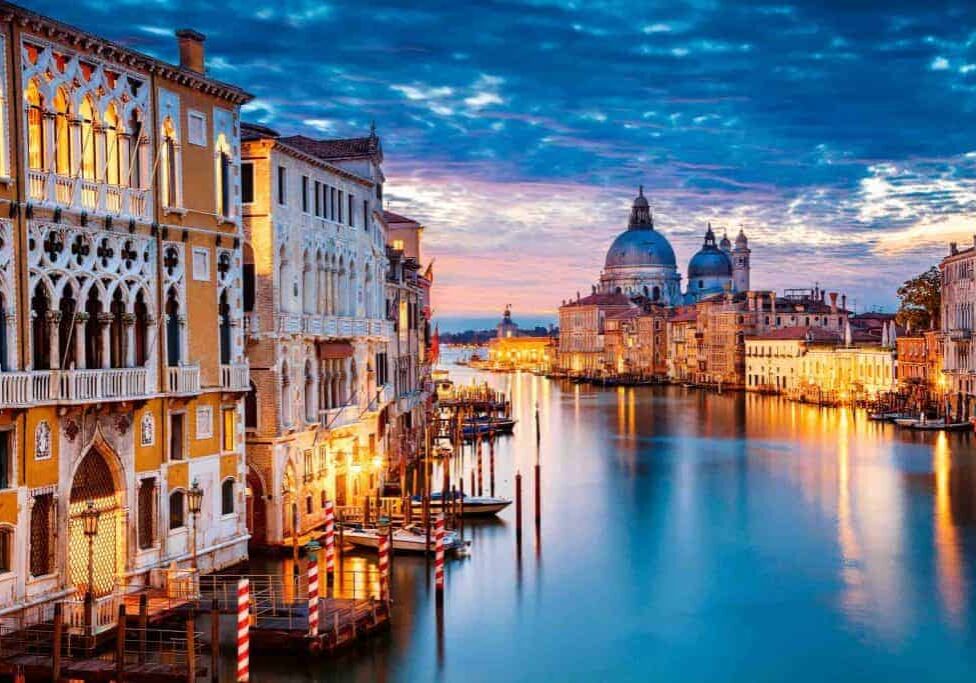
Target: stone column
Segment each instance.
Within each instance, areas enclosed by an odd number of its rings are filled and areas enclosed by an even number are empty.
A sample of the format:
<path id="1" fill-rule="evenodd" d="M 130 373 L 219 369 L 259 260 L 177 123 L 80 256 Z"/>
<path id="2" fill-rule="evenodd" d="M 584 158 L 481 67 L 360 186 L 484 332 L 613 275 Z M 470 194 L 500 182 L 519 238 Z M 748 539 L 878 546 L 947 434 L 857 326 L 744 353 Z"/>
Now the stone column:
<path id="1" fill-rule="evenodd" d="M 75 321 L 74 335 L 75 351 L 75 367 L 80 370 L 86 369 L 86 367 L 85 328 L 86 324 L 89 319 L 89 314 L 84 312 L 76 314 Z"/>
<path id="2" fill-rule="evenodd" d="M 180 327 L 180 350 L 179 357 L 181 365 L 186 363 L 188 359 L 188 334 L 187 317 L 184 315 L 179 315 L 178 320 Z"/>
<path id="3" fill-rule="evenodd" d="M 101 348 L 101 369 L 110 369 L 111 365 L 111 324 L 113 320 L 113 315 L 109 312 L 100 312 L 97 319 L 100 326 Z"/>
<path id="4" fill-rule="evenodd" d="M 124 361 L 125 367 L 130 368 L 135 367 L 135 316 L 130 313 L 123 313 L 123 319 L 125 342 L 125 357 Z"/>
<path id="5" fill-rule="evenodd" d="M 59 325 L 62 315 L 59 310 L 50 310 L 46 312 L 46 318 L 49 328 L 49 338 L 50 342 L 49 357 L 49 365 L 52 370 L 60 369 L 60 358 Z"/>

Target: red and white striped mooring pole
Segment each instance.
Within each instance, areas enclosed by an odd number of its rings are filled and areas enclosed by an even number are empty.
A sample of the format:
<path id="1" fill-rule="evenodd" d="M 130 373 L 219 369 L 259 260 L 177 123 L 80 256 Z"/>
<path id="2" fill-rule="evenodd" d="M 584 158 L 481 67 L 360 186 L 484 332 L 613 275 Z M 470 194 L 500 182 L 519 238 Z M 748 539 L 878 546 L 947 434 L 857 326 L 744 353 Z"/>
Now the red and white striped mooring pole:
<path id="1" fill-rule="evenodd" d="M 249 579 L 239 579 L 237 593 L 238 598 L 237 629 L 237 672 L 236 681 L 240 683 L 249 681 L 249 640 L 250 612 Z"/>
<path id="2" fill-rule="evenodd" d="M 327 582 L 330 586 L 333 582 L 335 567 L 334 519 L 334 505 L 331 500 L 326 502 L 326 515 L 325 536 L 326 558 L 326 566 Z"/>
<path id="3" fill-rule="evenodd" d="M 380 600 L 384 602 L 389 601 L 389 564 L 390 540 L 389 527 L 380 526 L 378 545 L 378 565 L 380 576 Z"/>
<path id="4" fill-rule="evenodd" d="M 313 638 L 318 637 L 319 615 L 318 574 L 318 566 L 316 552 L 318 543 L 312 542 L 308 546 L 308 637 Z"/>
<path id="5" fill-rule="evenodd" d="M 444 546 L 445 524 L 443 511 L 436 518 L 435 531 L 435 598 L 437 607 L 442 607 L 444 599 Z"/>

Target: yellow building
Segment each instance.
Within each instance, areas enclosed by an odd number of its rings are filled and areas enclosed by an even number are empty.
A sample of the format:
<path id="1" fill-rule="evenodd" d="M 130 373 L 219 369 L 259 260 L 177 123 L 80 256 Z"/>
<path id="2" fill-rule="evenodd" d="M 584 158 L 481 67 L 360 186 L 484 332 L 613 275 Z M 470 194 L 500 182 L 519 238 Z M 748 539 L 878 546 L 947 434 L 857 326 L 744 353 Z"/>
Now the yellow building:
<path id="1" fill-rule="evenodd" d="M 550 352 L 553 343 L 550 337 L 524 336 L 526 337 L 499 337 L 488 341 L 488 359 L 491 367 L 506 370 L 519 370 L 533 372 L 545 372 L 549 370 Z"/>
<path id="2" fill-rule="evenodd" d="M 4 5 L 0 89 L 0 178 L 0 201 L 5 205 L 0 222 L 0 593 L 0 610 L 63 598 L 76 610 L 89 587 L 99 602 L 94 614 L 113 621 L 120 588 L 157 580 L 172 563 L 187 568 L 195 558 L 204 571 L 246 558 L 242 396 L 249 383 L 242 335 L 239 164 L 239 109 L 251 96 L 204 74 L 204 37 L 192 31 L 178 31 L 180 65 L 171 65 L 14 6 Z M 90 538 L 83 533 L 84 516 L 98 521 Z M 194 513 L 197 490 L 203 493 L 198 515 Z"/>
<path id="3" fill-rule="evenodd" d="M 800 363 L 801 373 L 798 389 L 811 401 L 816 391 L 827 392 L 838 402 L 844 404 L 859 400 L 875 400 L 880 394 L 893 391 L 896 387 L 895 370 L 895 355 L 892 349 L 873 345 L 862 347 L 816 347 L 809 349 Z"/>

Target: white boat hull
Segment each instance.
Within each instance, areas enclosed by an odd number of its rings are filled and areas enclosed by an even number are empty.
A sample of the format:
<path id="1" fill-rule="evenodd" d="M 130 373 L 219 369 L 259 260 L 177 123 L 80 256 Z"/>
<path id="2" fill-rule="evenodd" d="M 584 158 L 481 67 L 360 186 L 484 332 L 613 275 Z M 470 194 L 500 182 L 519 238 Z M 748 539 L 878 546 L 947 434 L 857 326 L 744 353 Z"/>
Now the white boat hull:
<path id="1" fill-rule="evenodd" d="M 426 550 L 426 535 L 405 532 L 401 530 L 395 530 L 393 540 L 393 552 L 424 553 Z M 369 530 L 343 529 L 343 540 L 359 547 L 377 549 L 379 544 L 379 536 L 375 531 Z M 445 535 L 445 550 L 450 551 L 460 549 L 464 545 L 453 531 L 447 531 Z M 432 529 L 430 552 L 434 553 L 434 535 Z"/>
<path id="2" fill-rule="evenodd" d="M 498 513 L 510 505 L 512 501 L 500 499 L 490 501 L 481 501 L 465 499 L 463 506 L 462 516 L 467 517 L 472 517 L 494 515 Z M 439 512 L 442 510 L 444 501 L 440 499 L 435 499 L 430 501 L 430 507 L 432 511 Z M 422 502 L 414 500 L 412 506 L 414 513 L 422 512 L 423 506 Z"/>

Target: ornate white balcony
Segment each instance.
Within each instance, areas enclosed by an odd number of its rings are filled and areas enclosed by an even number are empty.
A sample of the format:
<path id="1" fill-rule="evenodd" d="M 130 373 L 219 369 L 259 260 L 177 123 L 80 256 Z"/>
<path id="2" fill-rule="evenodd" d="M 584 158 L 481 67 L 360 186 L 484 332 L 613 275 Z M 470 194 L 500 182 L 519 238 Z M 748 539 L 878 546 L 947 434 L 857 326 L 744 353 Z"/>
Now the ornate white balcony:
<path id="1" fill-rule="evenodd" d="M 168 392 L 176 394 L 195 394 L 200 392 L 200 369 L 198 364 L 172 367 L 167 367 L 168 383 Z"/>
<path id="2" fill-rule="evenodd" d="M 96 402 L 112 400 L 127 400 L 147 397 L 153 392 L 149 370 L 145 368 L 119 368 L 115 369 L 37 371 L 0 373 L 0 406 L 22 407 L 44 403 L 61 402 Z"/>
<path id="3" fill-rule="evenodd" d="M 147 189 L 124 187 L 78 178 L 60 175 L 52 171 L 29 169 L 28 174 L 28 188 L 31 200 L 50 205 L 59 205 L 100 214 L 134 218 L 148 221 L 152 219 L 149 203 Z"/>
<path id="4" fill-rule="evenodd" d="M 249 378 L 249 365 L 245 362 L 221 365 L 221 386 L 224 391 L 246 391 L 250 389 Z"/>

